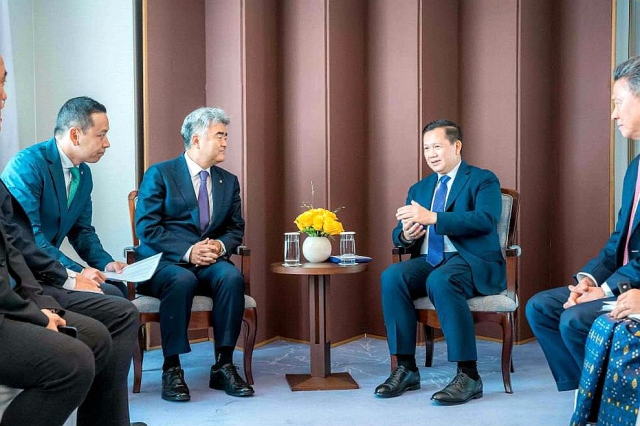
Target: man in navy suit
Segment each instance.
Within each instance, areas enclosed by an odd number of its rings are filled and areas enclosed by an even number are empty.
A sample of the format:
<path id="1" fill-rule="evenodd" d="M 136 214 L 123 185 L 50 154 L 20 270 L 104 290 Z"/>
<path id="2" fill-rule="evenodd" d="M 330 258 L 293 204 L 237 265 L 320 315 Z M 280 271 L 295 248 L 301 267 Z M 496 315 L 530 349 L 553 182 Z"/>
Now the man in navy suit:
<path id="1" fill-rule="evenodd" d="M 449 361 L 458 362 L 457 376 L 443 389 L 433 394 L 431 400 L 444 405 L 460 404 L 482 396 L 482 382 L 477 369 L 477 354 L 473 319 L 466 300 L 474 296 L 498 294 L 506 287 L 505 261 L 501 251 L 497 229 L 502 206 L 499 180 L 492 172 L 472 166 L 461 160 L 462 132 L 458 125 L 448 120 L 436 120 L 426 125 L 423 131 L 423 147 L 425 159 L 430 168 L 435 172 L 413 185 L 409 190 L 405 205 L 397 210 L 396 217 L 399 222 L 392 234 L 394 245 L 411 248 L 411 259 L 389 266 L 381 275 L 382 306 L 390 353 L 398 358 L 398 366 L 386 381 L 375 389 L 375 396 L 387 398 L 399 396 L 407 390 L 420 389 L 420 377 L 415 358 L 416 334 L 416 317 L 413 300 L 426 296 L 433 302 L 447 343 Z"/>
<path id="2" fill-rule="evenodd" d="M 104 249 L 92 225 L 92 211 L 91 192 L 93 187 L 91 171 L 87 163 L 96 163 L 110 145 L 107 135 L 109 124 L 105 106 L 88 97 L 77 97 L 67 101 L 59 111 L 53 138 L 22 150 L 10 160 L 1 176 L 7 187 L 28 214 L 39 247 L 72 271 L 91 279 L 94 283 L 87 288 L 71 288 L 81 290 L 95 291 L 122 296 L 122 291 L 110 284 L 105 284 L 105 276 L 101 271 L 121 271 L 125 264 L 114 260 Z M 64 254 L 60 249 L 65 237 L 88 266 L 84 268 Z"/>
<path id="3" fill-rule="evenodd" d="M 575 276 L 576 284 L 542 291 L 531 298 L 526 307 L 526 315 L 530 325 L 540 344 L 549 364 L 559 391 L 578 389 L 585 354 L 585 343 L 592 324 L 601 313 L 604 301 L 613 300 L 620 294 L 618 284 L 627 282 L 634 288 L 640 288 L 640 214 L 636 211 L 640 194 L 640 183 L 638 179 L 638 156 L 628 166 L 623 183 L 622 201 L 615 230 L 598 256 L 587 263 Z M 640 140 L 640 55 L 618 65 L 614 71 L 614 83 L 612 92 L 613 110 L 611 116 L 623 137 L 631 139 Z"/>
<path id="4" fill-rule="evenodd" d="M 227 394 L 241 397 L 253 395 L 254 391 L 240 376 L 232 361 L 233 351 L 240 332 L 244 308 L 244 281 L 241 273 L 228 259 L 242 241 L 245 225 L 241 213 L 240 187 L 237 177 L 215 165 L 225 160 L 229 119 L 223 110 L 203 107 L 191 112 L 184 120 L 181 132 L 186 151 L 177 158 L 154 165 L 147 170 L 140 186 L 135 219 L 136 232 L 141 244 L 136 251 L 137 258 L 143 259 L 159 253 L 163 253 L 158 269 L 150 280 L 139 284 L 137 291 L 160 299 L 160 326 L 164 359 L 162 379 L 162 398 L 171 401 L 189 401 L 190 395 L 180 363 L 179 355 L 190 351 L 187 332 L 194 295 L 201 294 L 213 298 L 212 318 L 215 344 L 216 362 L 211 368 L 209 387 L 224 390 Z"/>

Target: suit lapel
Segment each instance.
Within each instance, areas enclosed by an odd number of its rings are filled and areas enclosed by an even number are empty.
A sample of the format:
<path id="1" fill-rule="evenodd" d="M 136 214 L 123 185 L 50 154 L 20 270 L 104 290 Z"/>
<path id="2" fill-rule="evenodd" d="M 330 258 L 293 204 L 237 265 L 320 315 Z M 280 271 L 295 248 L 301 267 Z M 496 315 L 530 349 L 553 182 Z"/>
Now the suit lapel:
<path id="1" fill-rule="evenodd" d="M 636 208 L 635 217 L 631 218 L 631 214 L 633 213 L 633 209 L 636 196 L 635 191 L 635 186 L 632 186 L 628 194 L 626 194 L 630 201 L 628 207 L 625 222 L 628 223 L 633 220 L 630 227 L 629 232 L 632 235 L 637 229 L 638 223 L 640 223 L 640 208 Z M 635 173 L 635 178 L 632 182 L 636 182 L 638 178 L 638 172 L 639 170 L 636 166 Z M 626 241 L 623 242 L 626 244 Z"/>
<path id="2" fill-rule="evenodd" d="M 469 169 L 466 163 L 463 161 L 460 166 L 453 182 L 446 201 L 445 211 L 447 211 L 453 203 L 459 194 L 461 190 L 466 184 L 469 178 Z"/>
<path id="3" fill-rule="evenodd" d="M 174 169 L 174 174 L 173 178 L 178 190 L 178 192 L 182 197 L 191 215 L 193 221 L 197 228 L 200 229 L 199 220 L 199 215 L 197 198 L 196 198 L 190 173 L 183 155 L 182 155 L 175 160 L 173 171 Z"/>
<path id="4" fill-rule="evenodd" d="M 59 217 L 63 217 L 62 213 L 67 207 L 67 198 L 65 181 L 60 158 L 55 139 L 52 139 L 47 142 L 46 151 L 46 159 L 48 163 L 48 169 L 50 177 L 53 182 L 60 209 L 58 213 Z"/>

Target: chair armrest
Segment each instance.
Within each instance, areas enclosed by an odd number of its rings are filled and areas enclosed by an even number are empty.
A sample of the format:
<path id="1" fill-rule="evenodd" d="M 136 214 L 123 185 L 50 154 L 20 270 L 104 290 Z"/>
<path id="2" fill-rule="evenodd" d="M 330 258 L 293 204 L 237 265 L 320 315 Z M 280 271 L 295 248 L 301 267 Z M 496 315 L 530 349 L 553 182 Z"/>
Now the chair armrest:
<path id="1" fill-rule="evenodd" d="M 521 246 L 517 245 L 512 245 L 508 247 L 507 248 L 505 252 L 506 256 L 507 257 L 520 257 L 522 251 Z"/>
<path id="2" fill-rule="evenodd" d="M 124 256 L 128 265 L 135 263 L 135 254 L 133 246 L 128 246 L 124 248 Z M 126 281 L 127 289 L 127 297 L 130 301 L 135 299 L 135 283 Z"/>
<path id="3" fill-rule="evenodd" d="M 246 246 L 239 246 L 236 248 L 236 252 L 234 254 L 241 256 L 250 256 L 250 254 L 251 250 Z"/>

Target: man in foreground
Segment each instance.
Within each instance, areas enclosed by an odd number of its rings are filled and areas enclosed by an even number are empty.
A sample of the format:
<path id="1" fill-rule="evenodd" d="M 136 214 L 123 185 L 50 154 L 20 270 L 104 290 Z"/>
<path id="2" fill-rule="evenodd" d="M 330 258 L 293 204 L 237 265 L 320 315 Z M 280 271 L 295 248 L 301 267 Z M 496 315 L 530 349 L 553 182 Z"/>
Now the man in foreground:
<path id="1" fill-rule="evenodd" d="M 425 160 L 434 173 L 410 187 L 405 205 L 397 210 L 396 217 L 399 222 L 392 234 L 394 244 L 411 249 L 411 259 L 389 266 L 382 274 L 381 279 L 383 312 L 390 352 L 397 357 L 398 365 L 386 381 L 375 389 L 375 396 L 386 398 L 399 396 L 406 391 L 420 389 L 420 376 L 415 359 L 416 335 L 416 317 L 413 300 L 426 296 L 433 302 L 447 343 L 449 361 L 457 363 L 457 374 L 445 388 L 433 394 L 431 400 L 443 405 L 461 404 L 483 396 L 482 382 L 477 369 L 477 355 L 474 324 L 467 300 L 473 296 L 499 294 L 506 286 L 506 271 L 497 231 L 502 206 L 500 184 L 494 173 L 470 165 L 461 160 L 462 132 L 458 125 L 448 120 L 436 120 L 426 125 L 423 131 L 423 147 Z"/>

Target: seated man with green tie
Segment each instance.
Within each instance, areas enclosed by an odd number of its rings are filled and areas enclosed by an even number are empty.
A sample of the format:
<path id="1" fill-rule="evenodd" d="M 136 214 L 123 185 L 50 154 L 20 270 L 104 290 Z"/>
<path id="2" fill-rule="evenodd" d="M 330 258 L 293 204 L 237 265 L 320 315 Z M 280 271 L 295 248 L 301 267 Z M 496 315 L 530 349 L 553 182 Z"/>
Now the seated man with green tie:
<path id="1" fill-rule="evenodd" d="M 474 296 L 498 294 L 506 287 L 506 263 L 502 254 L 497 229 L 502 206 L 500 184 L 496 174 L 461 161 L 462 131 L 456 123 L 446 120 L 436 120 L 426 125 L 422 132 L 424 157 L 433 173 L 411 186 L 406 201 L 396 212 L 397 225 L 392 234 L 394 245 L 409 248 L 412 259 L 390 265 L 381 275 L 382 308 L 390 353 L 397 357 L 398 366 L 385 381 L 375 389 L 375 395 L 384 398 L 396 397 L 408 390 L 420 389 L 420 377 L 415 358 L 416 334 L 416 314 L 412 300 L 428 296 L 435 307 L 447 345 L 449 361 L 457 363 L 457 374 L 447 386 L 432 395 L 431 399 L 436 403 L 444 405 L 461 404 L 483 396 L 483 385 L 477 369 L 477 355 L 473 317 L 466 300 Z"/>
<path id="2" fill-rule="evenodd" d="M 92 280 L 77 281 L 70 278 L 64 288 L 76 290 L 102 292 L 115 295 L 123 295 L 122 290 L 111 284 L 105 283 L 104 271 L 120 272 L 125 264 L 114 260 L 104 249 L 92 224 L 92 207 L 91 194 L 93 186 L 91 171 L 87 164 L 99 161 L 110 145 L 107 135 L 109 124 L 105 106 L 88 97 L 77 97 L 67 101 L 59 111 L 53 138 L 22 150 L 9 161 L 1 176 L 8 189 L 20 203 L 28 215 L 39 247 L 64 265 L 72 278 L 76 272 Z M 60 249 L 65 237 L 88 267 L 83 267 L 63 253 Z"/>

